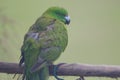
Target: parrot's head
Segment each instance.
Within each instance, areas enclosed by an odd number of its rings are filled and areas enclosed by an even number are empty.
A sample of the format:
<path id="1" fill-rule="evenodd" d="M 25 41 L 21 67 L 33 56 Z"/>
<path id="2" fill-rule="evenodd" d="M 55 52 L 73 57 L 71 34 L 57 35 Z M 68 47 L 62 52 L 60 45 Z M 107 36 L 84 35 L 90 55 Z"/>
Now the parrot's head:
<path id="1" fill-rule="evenodd" d="M 56 7 L 52 7 L 48 9 L 42 14 L 48 17 L 50 17 L 60 21 L 64 23 L 65 24 L 69 24 L 70 22 L 70 16 L 69 18 L 68 13 L 64 8 Z"/>

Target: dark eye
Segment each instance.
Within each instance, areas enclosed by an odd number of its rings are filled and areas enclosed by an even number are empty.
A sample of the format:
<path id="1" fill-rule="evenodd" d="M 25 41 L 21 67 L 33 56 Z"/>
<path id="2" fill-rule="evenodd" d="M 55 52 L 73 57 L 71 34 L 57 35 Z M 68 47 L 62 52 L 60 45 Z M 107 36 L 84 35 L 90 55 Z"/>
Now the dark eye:
<path id="1" fill-rule="evenodd" d="M 55 13 L 60 16 L 65 16 L 63 13 L 57 12 Z"/>

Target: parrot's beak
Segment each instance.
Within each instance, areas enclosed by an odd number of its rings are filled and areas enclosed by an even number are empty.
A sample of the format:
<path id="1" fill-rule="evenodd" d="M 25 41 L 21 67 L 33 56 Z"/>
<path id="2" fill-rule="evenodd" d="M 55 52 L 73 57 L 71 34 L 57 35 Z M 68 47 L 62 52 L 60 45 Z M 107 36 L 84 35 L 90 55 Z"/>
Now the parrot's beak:
<path id="1" fill-rule="evenodd" d="M 65 16 L 66 22 L 66 24 L 69 24 L 70 22 L 70 16 Z"/>

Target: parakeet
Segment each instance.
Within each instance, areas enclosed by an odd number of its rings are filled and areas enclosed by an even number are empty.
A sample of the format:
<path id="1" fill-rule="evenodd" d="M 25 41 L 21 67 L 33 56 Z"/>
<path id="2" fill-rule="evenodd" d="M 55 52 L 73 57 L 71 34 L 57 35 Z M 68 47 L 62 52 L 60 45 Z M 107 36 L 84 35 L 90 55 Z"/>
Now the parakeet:
<path id="1" fill-rule="evenodd" d="M 23 44 L 21 48 L 21 59 L 19 63 L 19 64 L 21 67 L 24 63 L 24 67 L 23 80 L 48 80 L 49 76 L 49 71 L 48 66 L 54 62 L 61 54 L 65 49 L 68 43 L 68 37 L 67 30 L 65 25 L 70 23 L 70 16 L 69 18 L 68 13 L 64 8 L 56 7 L 53 7 L 49 8 L 43 13 L 41 17 L 39 17 L 36 21 L 30 28 L 26 34 L 24 38 L 24 40 Z"/>

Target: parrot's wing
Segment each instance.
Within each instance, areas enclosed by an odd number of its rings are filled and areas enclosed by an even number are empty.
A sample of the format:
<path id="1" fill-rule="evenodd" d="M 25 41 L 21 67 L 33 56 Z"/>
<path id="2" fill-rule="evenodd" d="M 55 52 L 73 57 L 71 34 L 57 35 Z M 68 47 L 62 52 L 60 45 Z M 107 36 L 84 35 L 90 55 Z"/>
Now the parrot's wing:
<path id="1" fill-rule="evenodd" d="M 49 65 L 59 57 L 59 56 L 66 46 L 67 42 L 67 41 L 66 37 L 67 38 L 66 30 L 65 32 L 60 30 L 64 30 L 64 28 L 62 28 L 59 26 L 58 25 L 59 24 L 62 25 L 59 23 L 57 24 L 55 21 L 51 21 L 50 25 L 47 26 L 45 31 L 41 31 L 41 33 L 39 33 L 39 41 L 41 44 L 40 49 L 41 47 L 40 53 L 36 62 L 32 66 L 30 70 L 32 72 L 30 73 L 35 72 L 43 68 L 44 66 Z M 36 37 L 33 33 L 34 38 L 37 39 L 37 35 Z M 66 40 L 66 41 L 64 41 L 64 37 Z M 62 38 L 60 37 L 58 36 L 62 36 Z M 61 42 L 61 44 L 59 43 L 57 42 Z M 63 41 L 62 39 L 63 37 Z M 64 33 L 66 34 L 63 34 Z"/>
<path id="2" fill-rule="evenodd" d="M 39 70 L 45 66 L 49 65 L 51 62 L 48 61 L 48 60 L 40 57 L 40 55 L 38 57 L 37 61 L 36 62 L 33 66 L 31 67 L 30 71 L 31 71 L 31 73 L 35 72 Z M 46 45 L 48 46 L 48 43 L 47 42 L 50 40 L 54 39 L 54 38 L 50 37 L 50 34 L 48 35 L 49 36 L 49 38 L 48 37 L 46 37 L 46 32 L 51 31 L 54 26 L 53 24 L 53 20 L 49 26 L 47 26 L 47 30 L 46 31 L 44 31 L 38 34 L 39 35 L 39 42 L 42 37 L 44 40 L 43 43 L 45 43 L 45 44 L 43 44 L 45 46 Z M 51 48 L 50 49 L 48 48 L 41 50 L 41 54 L 46 54 L 46 57 L 49 56 L 51 54 L 48 51 L 51 51 Z M 32 38 L 34 36 L 34 39 L 37 39 L 37 34 L 33 34 Z M 53 49 L 52 52 L 54 49 L 56 50 L 56 48 L 52 48 Z M 42 44 L 41 45 L 42 46 Z M 45 32 L 45 33 L 44 32 Z M 46 43 L 47 43 L 47 44 Z M 46 49 L 47 49 L 47 50 Z"/>
<path id="3" fill-rule="evenodd" d="M 25 62 L 24 58 L 25 50 L 26 52 L 25 48 L 26 46 L 27 48 L 28 44 L 32 44 L 33 42 L 36 46 L 38 44 L 35 44 L 38 40 L 39 38 L 39 33 L 37 32 L 30 32 L 26 34 L 24 38 L 24 44 L 21 48 L 21 54 L 20 59 L 19 66 L 23 67 L 24 65 L 24 60 Z"/>
<path id="4" fill-rule="evenodd" d="M 42 68 L 46 65 L 47 65 L 47 61 L 46 61 L 43 59 L 39 57 L 37 61 L 31 68 L 30 72 L 32 73 L 37 71 Z"/>

